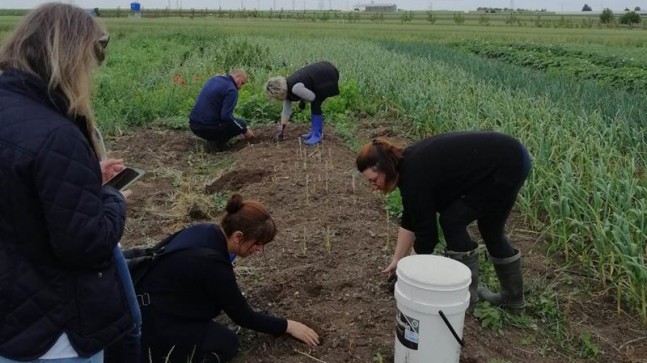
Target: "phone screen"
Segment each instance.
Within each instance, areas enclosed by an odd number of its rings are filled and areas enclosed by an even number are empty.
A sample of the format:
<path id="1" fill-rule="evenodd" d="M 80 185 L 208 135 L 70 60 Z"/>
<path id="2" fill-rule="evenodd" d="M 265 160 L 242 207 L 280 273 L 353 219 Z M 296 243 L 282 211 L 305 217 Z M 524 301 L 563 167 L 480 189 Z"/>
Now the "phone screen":
<path id="1" fill-rule="evenodd" d="M 145 173 L 141 170 L 139 170 L 129 167 L 127 167 L 124 169 L 106 183 L 105 185 L 108 185 L 120 190 L 123 190 L 141 177 Z"/>

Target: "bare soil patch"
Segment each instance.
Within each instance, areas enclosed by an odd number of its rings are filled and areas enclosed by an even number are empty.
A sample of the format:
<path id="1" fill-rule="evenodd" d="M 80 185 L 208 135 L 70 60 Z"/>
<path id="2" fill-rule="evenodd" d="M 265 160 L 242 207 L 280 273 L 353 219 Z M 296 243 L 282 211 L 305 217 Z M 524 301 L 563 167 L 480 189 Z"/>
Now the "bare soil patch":
<path id="1" fill-rule="evenodd" d="M 199 222 L 218 222 L 228 195 L 237 191 L 247 198 L 259 200 L 266 205 L 278 224 L 279 232 L 275 241 L 267 246 L 263 255 L 237 261 L 236 267 L 241 288 L 254 308 L 310 324 L 324 339 L 320 347 L 310 348 L 286 336 L 277 338 L 243 329 L 240 333 L 242 350 L 235 362 L 317 362 L 314 358 L 326 362 L 393 362 L 395 301 L 384 278 L 378 273 L 389 262 L 398 227 L 397 222 L 386 216 L 383 196 L 370 192 L 366 183 L 355 173 L 355 155 L 331 129 L 326 128 L 325 145 L 309 148 L 299 144 L 297 137 L 307 129 L 305 125 L 291 125 L 287 131 L 286 140 L 278 144 L 272 142 L 273 127 L 254 128 L 258 139 L 253 145 L 239 140 L 230 151 L 213 154 L 206 153 L 203 142 L 184 130 L 171 130 L 152 126 L 141 128 L 108 140 L 113 156 L 123 157 L 126 163 L 143 168 L 148 173 L 133 189 L 135 193 L 129 202 L 127 229 L 123 242 L 127 246 L 151 244 L 182 227 Z M 592 333 L 591 339 L 601 350 L 595 358 L 574 359 L 561 353 L 541 334 L 542 326 L 533 329 L 504 326 L 502 334 L 482 328 L 478 320 L 469 314 L 465 318 L 464 337 L 467 346 L 462 350 L 461 362 L 557 362 L 566 361 L 647 362 L 647 333 L 642 325 L 629 315 L 615 313 L 615 303 L 604 296 L 584 301 L 574 288 L 584 292 L 586 287 L 575 282 L 570 286 L 559 279 L 560 302 L 568 305 L 565 314 L 567 329 L 576 337 L 579 331 Z M 545 257 L 538 233 L 529 230 L 517 216 L 509 222 L 510 237 L 523 252 L 525 278 L 530 285 L 536 279 L 556 278 L 556 265 Z M 389 134 L 390 130 L 381 130 L 379 134 Z"/>

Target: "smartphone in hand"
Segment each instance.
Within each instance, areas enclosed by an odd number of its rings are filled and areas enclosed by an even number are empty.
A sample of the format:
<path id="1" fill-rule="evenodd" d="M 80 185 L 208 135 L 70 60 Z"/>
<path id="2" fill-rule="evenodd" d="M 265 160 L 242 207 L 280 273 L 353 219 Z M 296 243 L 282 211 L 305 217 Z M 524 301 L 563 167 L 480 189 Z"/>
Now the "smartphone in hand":
<path id="1" fill-rule="evenodd" d="M 143 170 L 131 167 L 126 167 L 103 185 L 108 185 L 113 187 L 119 190 L 125 190 L 135 182 L 141 178 L 145 173 Z"/>

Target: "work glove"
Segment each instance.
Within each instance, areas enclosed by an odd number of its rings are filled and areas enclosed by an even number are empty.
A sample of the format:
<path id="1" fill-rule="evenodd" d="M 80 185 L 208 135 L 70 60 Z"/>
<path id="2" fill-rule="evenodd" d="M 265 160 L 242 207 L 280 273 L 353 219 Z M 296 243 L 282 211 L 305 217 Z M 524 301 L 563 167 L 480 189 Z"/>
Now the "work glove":
<path id="1" fill-rule="evenodd" d="M 298 104 L 298 107 L 300 110 L 304 110 L 306 106 L 306 104 L 304 100 L 300 100 Z"/>
<path id="2" fill-rule="evenodd" d="M 286 125 L 287 124 L 279 124 L 279 126 L 277 132 L 274 137 L 274 141 L 277 142 L 282 141 L 284 137 L 284 132 Z"/>

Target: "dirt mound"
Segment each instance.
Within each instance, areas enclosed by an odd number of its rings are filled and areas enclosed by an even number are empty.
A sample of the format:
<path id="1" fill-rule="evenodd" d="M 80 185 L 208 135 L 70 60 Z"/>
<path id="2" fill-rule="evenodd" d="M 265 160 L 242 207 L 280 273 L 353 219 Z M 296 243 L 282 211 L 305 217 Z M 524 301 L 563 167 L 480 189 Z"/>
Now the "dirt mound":
<path id="1" fill-rule="evenodd" d="M 216 192 L 238 190 L 245 186 L 261 182 L 269 173 L 268 171 L 260 169 L 250 170 L 246 170 L 237 170 L 231 171 L 221 176 L 221 177 L 205 186 L 205 190 L 208 195 Z"/>

